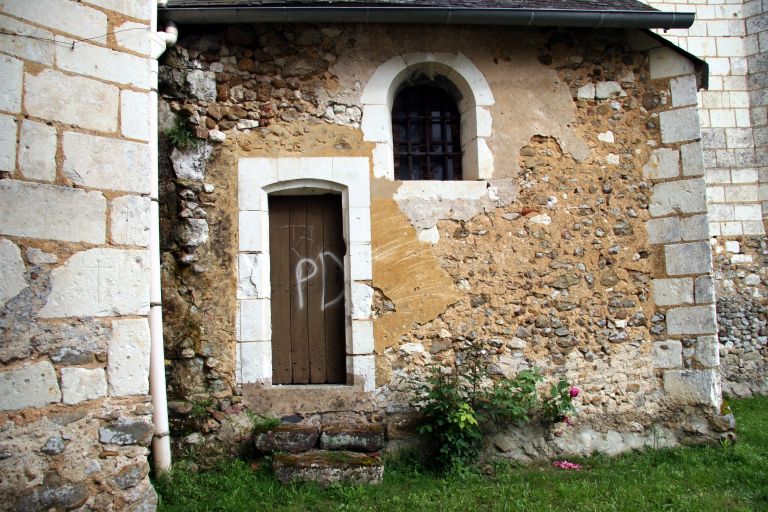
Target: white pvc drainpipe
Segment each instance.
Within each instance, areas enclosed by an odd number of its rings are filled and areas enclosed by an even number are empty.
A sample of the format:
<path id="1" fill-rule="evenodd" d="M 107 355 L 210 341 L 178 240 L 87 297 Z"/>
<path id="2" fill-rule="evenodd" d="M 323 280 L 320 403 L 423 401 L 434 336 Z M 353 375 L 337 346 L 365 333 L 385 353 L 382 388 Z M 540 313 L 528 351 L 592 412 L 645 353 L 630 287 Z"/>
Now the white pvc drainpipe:
<path id="1" fill-rule="evenodd" d="M 158 119 L 157 115 L 158 105 L 158 59 L 168 46 L 172 46 L 177 42 L 178 30 L 171 21 L 163 32 L 157 32 L 157 10 L 153 7 L 150 25 L 152 89 L 150 93 L 150 138 L 149 142 L 150 154 L 150 231 L 149 238 L 150 274 L 150 308 L 149 321 L 151 345 L 150 356 L 150 377 L 149 390 L 153 407 L 153 417 L 154 431 L 151 450 L 156 474 L 160 474 L 171 469 L 171 456 L 165 372 L 161 293 L 161 268 L 159 227 Z M 159 5 L 163 0 L 157 0 Z"/>

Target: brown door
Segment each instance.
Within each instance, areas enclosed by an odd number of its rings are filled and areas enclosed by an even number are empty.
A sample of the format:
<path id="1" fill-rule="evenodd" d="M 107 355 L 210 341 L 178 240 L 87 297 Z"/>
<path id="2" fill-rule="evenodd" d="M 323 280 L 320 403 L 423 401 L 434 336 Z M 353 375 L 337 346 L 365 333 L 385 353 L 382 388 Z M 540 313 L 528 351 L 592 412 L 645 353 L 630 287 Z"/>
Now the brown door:
<path id="1" fill-rule="evenodd" d="M 341 196 L 328 194 L 320 196 L 273 196 L 269 198 L 272 332 L 273 384 L 307 384 L 344 383 L 346 379 L 345 356 L 344 287 L 344 272 L 343 265 L 345 250 L 343 238 L 341 204 Z"/>

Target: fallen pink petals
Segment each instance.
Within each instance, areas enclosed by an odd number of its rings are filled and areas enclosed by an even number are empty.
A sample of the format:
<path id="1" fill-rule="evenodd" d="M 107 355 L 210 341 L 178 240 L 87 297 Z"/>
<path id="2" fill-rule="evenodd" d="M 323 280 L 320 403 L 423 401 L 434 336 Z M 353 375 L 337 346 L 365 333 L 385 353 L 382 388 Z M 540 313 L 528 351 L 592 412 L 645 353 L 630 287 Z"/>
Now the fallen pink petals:
<path id="1" fill-rule="evenodd" d="M 563 460 L 558 461 L 554 461 L 553 466 L 560 469 L 571 470 L 581 470 L 582 466 L 578 464 Z"/>

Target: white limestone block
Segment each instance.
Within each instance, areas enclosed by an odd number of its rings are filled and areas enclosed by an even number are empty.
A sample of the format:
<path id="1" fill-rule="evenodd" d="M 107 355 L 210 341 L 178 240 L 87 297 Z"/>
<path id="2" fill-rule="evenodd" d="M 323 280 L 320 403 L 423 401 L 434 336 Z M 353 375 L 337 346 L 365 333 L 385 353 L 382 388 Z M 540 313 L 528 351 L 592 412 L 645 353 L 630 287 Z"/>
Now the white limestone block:
<path id="1" fill-rule="evenodd" d="M 113 244 L 145 246 L 149 243 L 150 199 L 146 197 L 131 195 L 126 195 L 114 199 L 111 204 L 111 236 Z"/>
<path id="2" fill-rule="evenodd" d="M 682 239 L 686 241 L 704 240 L 709 238 L 709 225 L 706 213 L 705 214 L 682 218 L 680 220 L 680 224 Z"/>
<path id="3" fill-rule="evenodd" d="M 74 188 L 23 182 L 15 180 L 0 180 L 0 234 L 15 236 L 99 244 L 105 242 L 106 222 L 106 200 L 100 192 L 89 192 Z"/>
<path id="4" fill-rule="evenodd" d="M 671 276 L 693 274 L 705 274 L 710 272 L 712 268 L 712 261 L 711 250 L 707 241 L 678 244 L 669 244 L 664 247 L 665 262 L 667 274 Z"/>
<path id="5" fill-rule="evenodd" d="M 0 410 L 13 410 L 40 407 L 61 401 L 61 393 L 53 366 L 48 360 L 6 371 L 0 371 Z"/>
<path id="6" fill-rule="evenodd" d="M 653 354 L 654 358 L 654 368 L 668 369 L 677 368 L 681 368 L 683 363 L 682 356 L 682 343 L 678 340 L 666 340 L 654 342 Z"/>
<path id="7" fill-rule="evenodd" d="M 325 165 L 321 164 L 315 167 L 314 175 L 306 176 L 302 175 L 302 159 L 297 157 L 285 157 L 276 159 L 277 165 L 277 176 L 278 181 L 288 181 L 306 178 L 318 178 L 318 167 L 323 169 L 327 168 L 328 175 L 330 175 L 331 169 L 331 159 L 329 158 L 323 159 Z M 307 165 L 307 171 L 312 166 Z"/>
<path id="8" fill-rule="evenodd" d="M 256 299 L 254 300 L 240 300 L 240 337 L 238 341 L 244 342 L 263 341 L 270 341 L 272 336 L 271 327 L 271 308 L 269 299 Z"/>
<path id="9" fill-rule="evenodd" d="M 61 390 L 64 404 L 76 404 L 84 401 L 91 400 L 106 396 L 107 392 L 107 383 L 105 373 L 102 368 L 61 368 Z"/>
<path id="10" fill-rule="evenodd" d="M 238 204 L 240 210 L 267 210 L 266 197 L 262 190 L 262 186 L 278 181 L 277 174 L 277 159 L 273 158 L 263 158 L 240 158 L 238 162 Z"/>
<path id="11" fill-rule="evenodd" d="M 669 370 L 664 373 L 664 390 L 670 399 L 681 404 L 694 404 L 710 406 L 719 410 L 721 403 L 721 395 L 720 380 L 718 372 L 714 370 Z"/>
<path id="12" fill-rule="evenodd" d="M 52 289 L 45 305 L 38 314 L 42 318 L 137 315 L 147 315 L 149 308 L 149 256 L 145 250 L 126 250 L 99 248 L 75 253 L 67 262 L 52 271 Z"/>
<path id="13" fill-rule="evenodd" d="M 662 143 L 672 143 L 697 140 L 701 138 L 697 108 L 686 108 L 661 112 L 659 116 L 661 129 Z"/>
<path id="14" fill-rule="evenodd" d="M 646 179 L 667 179 L 679 176 L 679 163 L 680 159 L 678 150 L 666 148 L 660 148 L 653 151 L 650 156 L 649 162 L 643 166 L 643 177 Z"/>
<path id="15" fill-rule="evenodd" d="M 19 167 L 22 174 L 27 178 L 51 182 L 55 180 L 56 176 L 57 133 L 54 127 L 28 120 L 24 120 L 21 131 L 19 150 Z"/>
<path id="16" fill-rule="evenodd" d="M 649 53 L 650 61 L 650 73 L 651 79 L 656 79 L 684 75 L 689 75 L 695 73 L 693 62 L 676 51 L 668 47 L 653 48 Z"/>
<path id="17" fill-rule="evenodd" d="M 394 171 L 394 158 L 392 144 L 382 142 L 376 144 L 372 152 L 373 166 L 373 173 L 375 178 L 384 178 L 394 180 L 395 176 Z"/>
<path id="18" fill-rule="evenodd" d="M 17 124 L 16 119 L 12 116 L 0 114 L 0 171 L 13 172 L 16 166 L 16 152 Z"/>
<path id="19" fill-rule="evenodd" d="M 150 63 L 150 59 L 83 42 L 76 42 L 72 48 L 73 39 L 55 35 L 57 43 L 55 48 L 56 62 L 60 69 L 120 84 L 130 85 L 147 90 L 151 88 L 152 77 Z"/>
<path id="20" fill-rule="evenodd" d="M 263 298 L 269 298 L 271 293 L 269 269 L 269 255 L 261 253 L 257 254 L 245 253 L 238 254 L 238 275 L 237 298 L 240 299 Z"/>
<path id="21" fill-rule="evenodd" d="M 372 287 L 367 284 L 353 281 L 351 287 L 351 292 L 352 312 L 351 316 L 353 320 L 367 320 L 371 318 L 373 297 L 374 291 Z"/>
<path id="22" fill-rule="evenodd" d="M 53 33 L 0 14 L 0 28 L 7 32 L 0 39 L 0 51 L 19 58 L 46 65 L 53 65 L 54 57 L 54 49 L 50 41 L 54 38 Z"/>
<path id="23" fill-rule="evenodd" d="M 391 127 L 390 108 L 386 105 L 364 105 L 363 110 L 361 128 L 363 132 L 363 137 L 365 141 L 392 143 L 392 134 Z"/>
<path id="24" fill-rule="evenodd" d="M 21 108 L 23 65 L 22 61 L 16 59 L 5 55 L 0 55 L 0 76 L 4 77 L 0 83 L 0 110 L 15 113 L 20 112 Z"/>
<path id="25" fill-rule="evenodd" d="M 143 0 L 87 0 L 88 4 L 105 8 L 135 18 L 145 20 L 149 20 L 151 15 L 151 10 L 155 4 Z"/>
<path id="26" fill-rule="evenodd" d="M 298 159 L 290 158 L 278 158 L 278 180 L 283 181 L 290 179 L 305 179 L 332 180 L 333 172 L 333 157 L 307 157 Z M 299 160 L 298 169 L 292 161 Z"/>
<path id="27" fill-rule="evenodd" d="M 372 267 L 371 244 L 351 243 L 349 246 L 349 251 L 348 255 L 351 259 L 350 278 L 354 281 L 366 281 L 372 279 Z"/>
<path id="28" fill-rule="evenodd" d="M 266 212 L 256 211 L 241 211 L 239 214 L 239 223 L 238 227 L 239 241 L 239 251 L 265 251 L 265 244 L 268 243 L 269 223 L 269 219 Z"/>
<path id="29" fill-rule="evenodd" d="M 353 384 L 358 385 L 362 385 L 363 391 L 368 392 L 374 391 L 376 387 L 375 371 L 376 373 L 375 359 L 375 355 L 348 355 L 346 359 L 347 374 L 352 376 Z"/>
<path id="30" fill-rule="evenodd" d="M 476 142 L 477 152 L 477 179 L 484 180 L 488 180 L 493 177 L 494 169 L 494 157 L 485 139 L 483 138 L 478 138 Z"/>
<path id="31" fill-rule="evenodd" d="M 694 303 L 694 293 L 693 280 L 690 278 L 675 278 L 671 279 L 652 279 L 653 298 L 656 305 L 661 306 L 688 304 Z"/>
<path id="32" fill-rule="evenodd" d="M 241 373 L 242 383 L 267 383 L 271 382 L 272 376 L 272 351 L 271 342 L 266 341 L 254 342 L 239 343 L 240 356 L 241 360 Z"/>
<path id="33" fill-rule="evenodd" d="M 700 306 L 680 307 L 669 309 L 666 316 L 668 335 L 714 334 L 717 332 L 715 309 L 714 305 L 708 305 L 706 306 Z"/>
<path id="34" fill-rule="evenodd" d="M 21 256 L 21 251 L 11 240 L 0 239 L 0 310 L 11 299 L 18 295 L 28 284 L 24 278 L 25 266 Z"/>
<path id="35" fill-rule="evenodd" d="M 347 353 L 356 355 L 361 354 L 369 354 L 373 353 L 374 347 L 373 322 L 372 320 L 357 320 L 353 319 L 352 324 L 352 346 L 347 348 Z"/>
<path id="36" fill-rule="evenodd" d="M 59 0 L 36 0 L 35 2 L 15 1 L 2 1 L 2 11 L 9 15 L 26 20 L 45 27 L 54 27 L 59 31 L 75 35 L 84 38 L 92 38 L 101 43 L 106 43 L 106 35 L 108 31 L 107 16 L 102 12 L 77 2 L 63 2 Z"/>
<path id="37" fill-rule="evenodd" d="M 149 140 L 150 132 L 150 122 L 152 118 L 150 114 L 151 105 L 149 93 L 139 92 L 125 90 L 121 92 L 121 131 L 125 137 L 143 140 Z"/>
<path id="38" fill-rule="evenodd" d="M 370 208 L 353 207 L 348 209 L 349 229 L 349 234 L 346 240 L 350 243 L 371 243 L 371 217 Z"/>
<path id="39" fill-rule="evenodd" d="M 149 56 L 151 49 L 150 30 L 149 25 L 142 23 L 138 23 L 127 21 L 116 27 L 115 34 L 118 46 L 122 47 L 143 55 Z"/>
<path id="40" fill-rule="evenodd" d="M 704 168 L 702 146 L 700 142 L 693 143 L 687 144 L 681 146 L 680 149 L 682 160 L 683 175 L 688 176 L 700 176 L 704 174 Z"/>
<path id="41" fill-rule="evenodd" d="M 650 244 L 657 244 L 680 241 L 682 236 L 680 217 L 673 217 L 666 217 L 655 219 L 649 219 L 646 223 L 646 227 L 648 234 Z"/>
<path id="42" fill-rule="evenodd" d="M 360 100 L 363 105 L 389 105 L 389 97 L 391 86 L 400 73 L 405 70 L 407 66 L 405 61 L 401 55 L 390 58 L 390 59 L 378 66 L 366 84 Z"/>
<path id="43" fill-rule="evenodd" d="M 694 359 L 701 365 L 706 368 L 714 368 L 720 366 L 719 347 L 717 336 L 701 336 L 697 338 L 695 346 Z"/>
<path id="44" fill-rule="evenodd" d="M 114 132 L 117 128 L 119 93 L 118 87 L 84 77 L 65 75 L 57 71 L 46 69 L 36 74 L 26 73 L 24 86 L 25 92 L 24 104 L 27 112 L 33 116 L 104 132 Z M 73 91 L 77 91 L 77 95 L 73 97 Z"/>
<path id="45" fill-rule="evenodd" d="M 109 396 L 120 396 L 141 395 L 149 393 L 149 373 L 151 341 L 148 320 L 143 319 L 121 319 L 112 321 L 112 336 L 109 341 L 107 370 L 109 379 Z"/>
<path id="46" fill-rule="evenodd" d="M 600 81 L 595 86 L 595 95 L 596 99 L 607 99 L 620 96 L 623 90 L 618 82 L 612 81 Z"/>
<path id="47" fill-rule="evenodd" d="M 150 155 L 149 146 L 146 144 L 71 132 L 66 132 L 63 137 L 64 155 L 64 175 L 74 183 L 90 187 L 149 194 L 151 187 L 149 181 Z"/>
<path id="48" fill-rule="evenodd" d="M 696 76 L 690 75 L 670 80 L 670 83 L 672 99 L 672 106 L 676 107 L 693 105 L 697 105 L 698 101 L 697 94 L 697 89 Z"/>
<path id="49" fill-rule="evenodd" d="M 706 198 L 705 183 L 703 179 L 697 178 L 692 179 L 661 183 L 654 184 L 651 200 L 649 206 L 649 211 L 652 216 L 656 217 L 669 215 L 675 213 L 693 213 L 706 212 L 707 207 Z"/>

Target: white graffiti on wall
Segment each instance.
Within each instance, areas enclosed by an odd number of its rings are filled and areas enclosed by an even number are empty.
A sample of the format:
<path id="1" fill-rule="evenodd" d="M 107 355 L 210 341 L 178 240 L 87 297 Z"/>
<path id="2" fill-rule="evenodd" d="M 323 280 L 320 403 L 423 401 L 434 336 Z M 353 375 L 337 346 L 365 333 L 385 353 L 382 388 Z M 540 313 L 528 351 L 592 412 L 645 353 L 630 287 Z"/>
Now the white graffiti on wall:
<path id="1" fill-rule="evenodd" d="M 303 310 L 305 301 L 303 284 L 308 282 L 320 273 L 320 279 L 322 284 L 321 289 L 320 309 L 323 311 L 327 308 L 334 305 L 343 299 L 344 293 L 343 288 L 338 295 L 329 299 L 326 296 L 326 284 L 329 279 L 334 279 L 326 272 L 334 272 L 334 266 L 339 268 L 343 268 L 343 261 L 331 252 L 325 251 L 320 251 L 316 258 L 302 258 L 297 264 L 295 268 L 295 275 L 297 294 L 298 308 Z M 326 257 L 331 260 L 331 265 L 326 265 Z"/>

